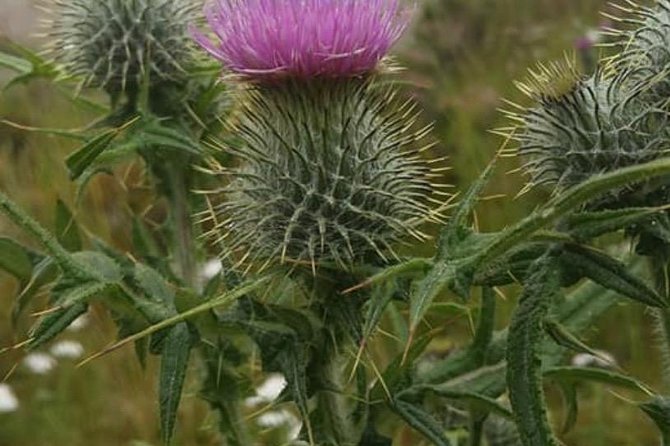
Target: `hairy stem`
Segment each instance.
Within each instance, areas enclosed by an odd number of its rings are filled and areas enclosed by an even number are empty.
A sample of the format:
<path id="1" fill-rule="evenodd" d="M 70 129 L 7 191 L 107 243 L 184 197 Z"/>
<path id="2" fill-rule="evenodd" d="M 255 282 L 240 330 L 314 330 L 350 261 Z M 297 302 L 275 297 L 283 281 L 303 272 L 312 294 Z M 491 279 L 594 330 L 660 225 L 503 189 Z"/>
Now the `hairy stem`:
<path id="1" fill-rule="evenodd" d="M 318 371 L 326 386 L 331 387 L 318 392 L 318 411 L 321 416 L 320 425 L 322 432 L 316 435 L 335 440 L 337 445 L 346 446 L 353 446 L 357 444 L 354 439 L 356 428 L 351 418 L 348 398 L 344 393 L 344 380 L 342 366 L 342 360 L 337 352 L 329 352 L 328 356 L 320 366 Z"/>
<path id="2" fill-rule="evenodd" d="M 659 343 L 658 347 L 660 351 L 662 360 L 662 368 L 663 380 L 666 392 L 670 390 L 670 310 L 663 308 L 655 308 L 651 310 L 655 320 L 657 333 L 659 339 Z M 668 270 L 668 259 L 666 255 L 658 255 L 650 259 L 651 269 L 653 273 L 656 289 L 659 294 L 667 300 L 669 295 Z"/>
<path id="3" fill-rule="evenodd" d="M 75 276 L 85 280 L 93 280 L 97 277 L 92 271 L 88 271 L 85 266 L 75 261 L 71 254 L 60 245 L 54 236 L 50 233 L 8 197 L 4 193 L 0 192 L 0 212 L 4 214 L 14 223 L 28 234 L 36 238 L 56 261 L 62 269 Z"/>
<path id="4" fill-rule="evenodd" d="M 195 255 L 195 249 L 193 231 L 193 226 L 191 218 L 191 208 L 189 202 L 189 192 L 186 180 L 187 166 L 181 165 L 177 163 L 173 163 L 168 168 L 168 178 L 170 190 L 170 211 L 173 225 L 174 237 L 174 247 L 179 277 L 189 286 L 193 286 L 196 278 Z"/>
<path id="5" fill-rule="evenodd" d="M 483 431 L 485 420 L 486 419 L 471 413 L 469 423 L 469 446 L 481 446 L 483 439 Z"/>

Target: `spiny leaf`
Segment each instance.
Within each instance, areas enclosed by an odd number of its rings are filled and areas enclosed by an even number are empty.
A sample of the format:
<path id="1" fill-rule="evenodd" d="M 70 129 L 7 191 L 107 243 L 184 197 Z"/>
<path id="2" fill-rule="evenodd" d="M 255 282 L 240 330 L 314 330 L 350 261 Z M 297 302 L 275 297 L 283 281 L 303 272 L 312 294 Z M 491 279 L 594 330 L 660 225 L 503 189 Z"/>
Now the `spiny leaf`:
<path id="1" fill-rule="evenodd" d="M 75 152 L 66 158 L 66 164 L 70 174 L 70 178 L 74 180 L 78 179 L 95 160 L 103 152 L 107 149 L 118 134 L 118 129 L 110 129 L 93 138 Z"/>
<path id="2" fill-rule="evenodd" d="M 27 249 L 12 239 L 2 237 L 0 240 L 0 269 L 4 270 L 18 279 L 21 283 L 26 284 L 30 280 L 33 270 L 33 266 Z"/>
<path id="3" fill-rule="evenodd" d="M 17 57 L 0 51 L 0 66 L 10 69 L 18 73 L 23 74 L 27 74 L 31 72 L 33 68 L 33 64 L 23 58 Z"/>
<path id="4" fill-rule="evenodd" d="M 567 433 L 573 428 L 577 421 L 579 405 L 578 406 L 577 391 L 575 383 L 569 382 L 559 382 L 559 384 L 566 409 L 566 413 L 562 428 L 562 433 Z"/>
<path id="5" fill-rule="evenodd" d="M 448 384 L 446 385 L 420 385 L 411 387 L 398 395 L 398 398 L 413 400 L 422 396 L 427 393 L 433 393 L 443 398 L 455 400 L 466 403 L 471 411 L 475 411 L 482 415 L 492 413 L 507 418 L 512 418 L 512 412 L 493 398 L 480 393 L 462 388 L 458 388 Z"/>
<path id="6" fill-rule="evenodd" d="M 652 400 L 639 406 L 654 422 L 660 431 L 662 436 L 663 446 L 670 445 L 670 398 L 661 396 L 657 396 Z"/>
<path id="7" fill-rule="evenodd" d="M 79 303 L 68 307 L 58 310 L 43 317 L 34 328 L 30 331 L 30 341 L 28 345 L 28 349 L 35 349 L 41 346 L 45 343 L 51 340 L 67 328 L 73 321 L 86 312 L 88 307 L 85 303 Z"/>
<path id="8" fill-rule="evenodd" d="M 164 445 L 170 445 L 174 431 L 178 407 L 180 401 L 191 349 L 191 336 L 186 323 L 180 323 L 170 329 L 165 341 L 161 358 L 159 385 L 159 391 L 161 426 L 161 435 Z"/>
<path id="9" fill-rule="evenodd" d="M 592 212 L 581 212 L 573 214 L 566 218 L 565 224 L 568 230 L 573 236 L 579 240 L 589 240 L 602 235 L 626 228 L 648 218 L 652 215 L 661 211 L 660 208 L 630 208 Z"/>
<path id="10" fill-rule="evenodd" d="M 198 155 L 202 152 L 201 148 L 198 142 L 188 136 L 188 133 L 162 124 L 161 120 L 154 118 L 145 118 L 144 120 L 137 123 L 134 130 L 127 140 L 123 145 L 127 148 L 133 147 L 137 149 L 146 148 L 167 148 L 174 149 Z"/>
<path id="11" fill-rule="evenodd" d="M 93 298 L 106 291 L 110 286 L 110 284 L 101 282 L 91 282 L 83 284 L 71 288 L 59 295 L 57 303 L 61 308 L 67 308 L 82 303 L 87 303 Z"/>
<path id="12" fill-rule="evenodd" d="M 630 273 L 626 265 L 619 261 L 601 252 L 577 244 L 566 244 L 561 255 L 561 264 L 564 269 L 579 277 L 586 277 L 604 287 L 617 292 L 624 296 L 649 306 L 666 308 L 670 303 L 637 276 Z"/>
<path id="13" fill-rule="evenodd" d="M 123 278 L 123 273 L 118 263 L 110 257 L 100 252 L 94 251 L 81 251 L 71 255 L 75 262 L 83 268 L 90 270 L 93 275 L 95 280 L 108 283 L 119 283 Z"/>
<path id="14" fill-rule="evenodd" d="M 507 380 L 509 388 L 510 399 L 516 420 L 524 445 L 531 446 L 558 446 L 547 417 L 547 407 L 542 386 L 542 374 L 539 348 L 543 337 L 542 323 L 546 316 L 551 302 L 560 291 L 560 273 L 554 256 L 548 254 L 537 261 L 533 266 L 509 329 L 507 353 Z"/>
<path id="15" fill-rule="evenodd" d="M 481 194 L 493 176 L 498 158 L 497 154 L 489 163 L 486 168 L 468 190 L 461 200 L 459 204 L 445 229 L 446 232 L 456 227 L 468 227 L 468 218 L 471 218 L 473 211 L 479 200 Z M 440 251 L 442 248 L 442 237 L 440 243 Z M 448 246 L 443 247 L 448 249 Z M 447 254 L 443 252 L 440 254 Z"/>
<path id="16" fill-rule="evenodd" d="M 95 359 L 118 349 L 127 344 L 149 336 L 152 334 L 180 323 L 200 314 L 229 303 L 245 295 L 254 291 L 269 281 L 270 277 L 265 277 L 253 280 L 243 283 L 239 286 L 222 294 L 216 298 L 174 316 L 165 318 L 159 322 L 155 322 L 149 327 L 139 332 L 125 338 L 98 353 L 87 358 L 78 365 L 81 366 Z"/>
<path id="17" fill-rule="evenodd" d="M 169 283 L 155 270 L 143 264 L 137 264 L 135 267 L 134 276 L 139 286 L 146 295 L 151 299 L 174 307 L 175 299 L 175 293 L 170 287 Z"/>
<path id="18" fill-rule="evenodd" d="M 561 367 L 553 367 L 545 369 L 543 372 L 544 377 L 552 380 L 573 382 L 578 381 L 591 381 L 643 392 L 648 394 L 652 393 L 648 387 L 640 381 L 630 376 L 614 371 L 606 369 L 590 367 L 581 367 L 563 366 Z"/>
<path id="19" fill-rule="evenodd" d="M 81 280 L 94 280 L 97 276 L 95 272 L 85 264 L 78 263 L 73 255 L 72 255 L 60 245 L 53 235 L 43 227 L 5 194 L 0 191 L 0 211 L 8 217 L 18 226 L 27 233 L 39 240 L 39 241 L 58 264 L 62 270 L 68 274 Z"/>
<path id="20" fill-rule="evenodd" d="M 396 399 L 391 406 L 393 410 L 409 424 L 413 428 L 423 435 L 437 446 L 452 446 L 452 444 L 446 436 L 442 427 L 436 419 L 422 408 L 411 403 Z"/>
<path id="21" fill-rule="evenodd" d="M 29 280 L 21 290 L 12 309 L 12 321 L 15 326 L 19 318 L 25 309 L 30 303 L 32 299 L 44 285 L 54 281 L 58 276 L 58 266 L 50 257 L 46 257 L 36 265 Z"/>
<path id="22" fill-rule="evenodd" d="M 444 288 L 448 286 L 455 292 L 465 299 L 468 295 L 473 282 L 477 263 L 476 259 L 487 246 L 495 235 L 487 234 L 476 234 L 467 228 L 457 228 L 442 234 L 445 250 L 445 254 L 436 258 L 432 268 L 426 277 L 416 283 L 410 302 L 410 330 L 414 331 L 435 299 Z"/>
<path id="23" fill-rule="evenodd" d="M 72 252 L 81 251 L 82 245 L 81 235 L 77 224 L 70 210 L 62 200 L 58 199 L 56 209 L 55 234 L 58 241 L 65 249 Z"/>
<path id="24" fill-rule="evenodd" d="M 551 319 L 545 319 L 544 324 L 543 324 L 546 331 L 553 340 L 559 345 L 577 352 L 590 354 L 596 357 L 600 357 L 599 353 L 595 350 L 591 348 L 567 330 L 566 328 L 556 321 Z"/>

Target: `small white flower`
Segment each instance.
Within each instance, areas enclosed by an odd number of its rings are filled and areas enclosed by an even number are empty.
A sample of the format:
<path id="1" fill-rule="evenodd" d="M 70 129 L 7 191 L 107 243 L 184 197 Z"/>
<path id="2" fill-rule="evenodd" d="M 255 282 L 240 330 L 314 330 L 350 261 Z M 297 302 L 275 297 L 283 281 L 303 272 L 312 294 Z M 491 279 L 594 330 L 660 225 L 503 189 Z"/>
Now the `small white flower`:
<path id="1" fill-rule="evenodd" d="M 84 328 L 88 325 L 89 321 L 88 315 L 85 313 L 80 316 L 71 323 L 68 328 L 69 331 L 79 331 Z"/>
<path id="2" fill-rule="evenodd" d="M 571 362 L 573 366 L 580 367 L 592 367 L 611 368 L 617 366 L 617 361 L 611 353 L 601 350 L 595 350 L 596 355 L 587 353 L 583 353 L 577 354 L 573 357 Z"/>
<path id="3" fill-rule="evenodd" d="M 205 281 L 209 280 L 213 278 L 222 271 L 222 262 L 218 259 L 213 259 L 208 261 L 202 265 L 199 272 L 202 279 Z"/>
<path id="4" fill-rule="evenodd" d="M 285 378 L 279 374 L 273 374 L 268 377 L 265 382 L 256 389 L 256 395 L 252 397 L 247 398 L 245 402 L 247 406 L 253 406 L 262 403 L 268 403 L 274 401 L 281 393 L 287 384 Z"/>
<path id="5" fill-rule="evenodd" d="M 297 438 L 300 432 L 302 425 L 301 421 L 292 413 L 287 410 L 277 410 L 268 412 L 260 416 L 257 420 L 258 426 L 265 428 L 273 428 L 285 426 L 290 429 L 288 436 L 289 441 Z"/>
<path id="6" fill-rule="evenodd" d="M 74 359 L 80 358 L 84 352 L 84 347 L 79 342 L 70 340 L 65 340 L 54 344 L 50 350 L 51 354 L 57 358 Z"/>
<path id="7" fill-rule="evenodd" d="M 23 360 L 23 365 L 29 370 L 33 373 L 43 375 L 48 373 L 54 368 L 56 364 L 56 360 L 47 353 L 32 353 L 26 356 Z"/>
<path id="8" fill-rule="evenodd" d="M 19 403 L 18 399 L 10 386 L 4 383 L 0 383 L 0 413 L 8 413 L 16 411 L 19 407 Z"/>

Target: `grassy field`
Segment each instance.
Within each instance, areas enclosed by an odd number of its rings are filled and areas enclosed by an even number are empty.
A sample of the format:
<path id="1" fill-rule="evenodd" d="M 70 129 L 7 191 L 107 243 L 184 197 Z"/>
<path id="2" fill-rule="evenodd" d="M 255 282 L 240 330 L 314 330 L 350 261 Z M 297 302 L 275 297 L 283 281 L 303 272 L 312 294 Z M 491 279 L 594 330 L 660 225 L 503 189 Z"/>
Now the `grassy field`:
<path id="1" fill-rule="evenodd" d="M 504 106 L 501 98 L 525 101 L 512 83 L 537 61 L 555 60 L 574 48 L 574 41 L 601 23 L 598 11 L 606 7 L 602 0 L 419 0 L 414 27 L 398 49 L 397 57 L 407 69 L 401 76 L 425 110 L 425 119 L 436 123 L 435 136 L 440 142 L 438 150 L 450 156 L 449 182 L 465 188 L 485 166 L 501 144 L 501 138 L 487 132 L 505 123 L 497 109 Z M 21 364 L 22 352 L 0 354 L 0 378 L 13 370 L 8 380 L 21 404 L 16 412 L 0 413 L 0 446 L 137 446 L 158 445 L 156 395 L 152 363 L 145 372 L 139 367 L 130 348 L 78 369 L 72 360 L 59 360 L 51 372 L 39 376 Z M 68 180 L 62 158 L 74 148 L 74 143 L 65 139 L 32 134 L 0 124 L 0 186 L 49 227 L 57 197 L 74 206 L 84 226 L 109 242 L 122 248 L 128 243 L 128 213 L 114 204 L 147 193 L 136 186 L 136 166 L 128 166 L 121 173 L 124 182 L 100 176 L 76 207 L 74 189 Z M 563 438 L 567 445 L 581 446 L 652 445 L 655 441 L 653 429 L 643 416 L 607 389 L 586 385 L 581 394 L 581 413 L 575 430 Z M 593 332 L 593 344 L 612 353 L 625 369 L 653 384 L 656 380 L 658 361 L 651 345 L 650 319 L 639 310 L 628 306 L 614 309 Z M 18 87 L 0 95 L 0 117 L 25 125 L 61 128 L 82 125 L 91 117 L 77 110 L 49 86 L 35 82 L 27 87 Z M 180 425 L 176 445 L 216 445 L 215 422 L 197 398 L 197 387 L 192 383 L 187 389 L 179 420 Z M 493 199 L 482 204 L 477 215 L 481 229 L 496 230 L 528 213 L 544 196 L 540 190 L 513 201 Z M 87 326 L 66 336 L 83 344 L 87 352 L 97 351 L 114 338 L 113 327 L 104 312 L 93 310 Z M 28 320 L 15 329 L 9 323 L 15 283 L 0 273 L 0 347 L 22 340 Z M 525 184 L 523 176 L 514 172 L 519 160 L 504 160 L 489 191 L 491 195 L 503 194 L 513 198 Z M 15 228 L 0 219 L 0 234 L 16 234 Z M 550 391 L 557 417 L 561 415 L 559 396 Z M 454 333 L 464 325 L 462 320 L 454 322 Z M 417 444 L 411 441 L 398 440 L 398 446 Z M 512 295 L 505 305 L 510 308 L 514 300 Z M 0 5 L 0 18 L 5 13 Z"/>

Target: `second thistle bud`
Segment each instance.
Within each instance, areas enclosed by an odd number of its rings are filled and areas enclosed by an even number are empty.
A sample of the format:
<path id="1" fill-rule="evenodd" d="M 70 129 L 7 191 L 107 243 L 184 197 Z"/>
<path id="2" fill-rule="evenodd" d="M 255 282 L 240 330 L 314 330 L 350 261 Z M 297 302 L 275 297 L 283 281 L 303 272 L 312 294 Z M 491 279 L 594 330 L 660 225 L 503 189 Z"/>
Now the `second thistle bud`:
<path id="1" fill-rule="evenodd" d="M 580 184 L 599 174 L 651 161 L 665 155 L 665 133 L 658 118 L 657 109 L 646 107 L 634 90 L 630 90 L 625 76 L 599 71 L 588 79 L 577 74 L 569 63 L 559 63 L 531 72 L 530 78 L 520 86 L 522 90 L 534 100 L 535 104 L 521 114 L 512 116 L 522 124 L 515 137 L 520 142 L 519 153 L 528 159 L 526 167 L 531 175 L 533 185 L 550 185 L 558 192 Z M 589 206 L 597 208 L 617 208 L 629 206 L 651 206 L 658 205 L 650 192 L 651 185 L 637 185 L 633 187 L 613 191 L 609 195 L 595 199 Z"/>
<path id="2" fill-rule="evenodd" d="M 136 90 L 145 77 L 153 81 L 178 80 L 184 77 L 186 68 L 193 58 L 193 46 L 186 28 L 197 19 L 199 6 L 194 0 L 56 0 L 49 32 L 52 55 L 68 74 L 82 77 L 82 86 L 103 88 L 111 94 Z"/>

